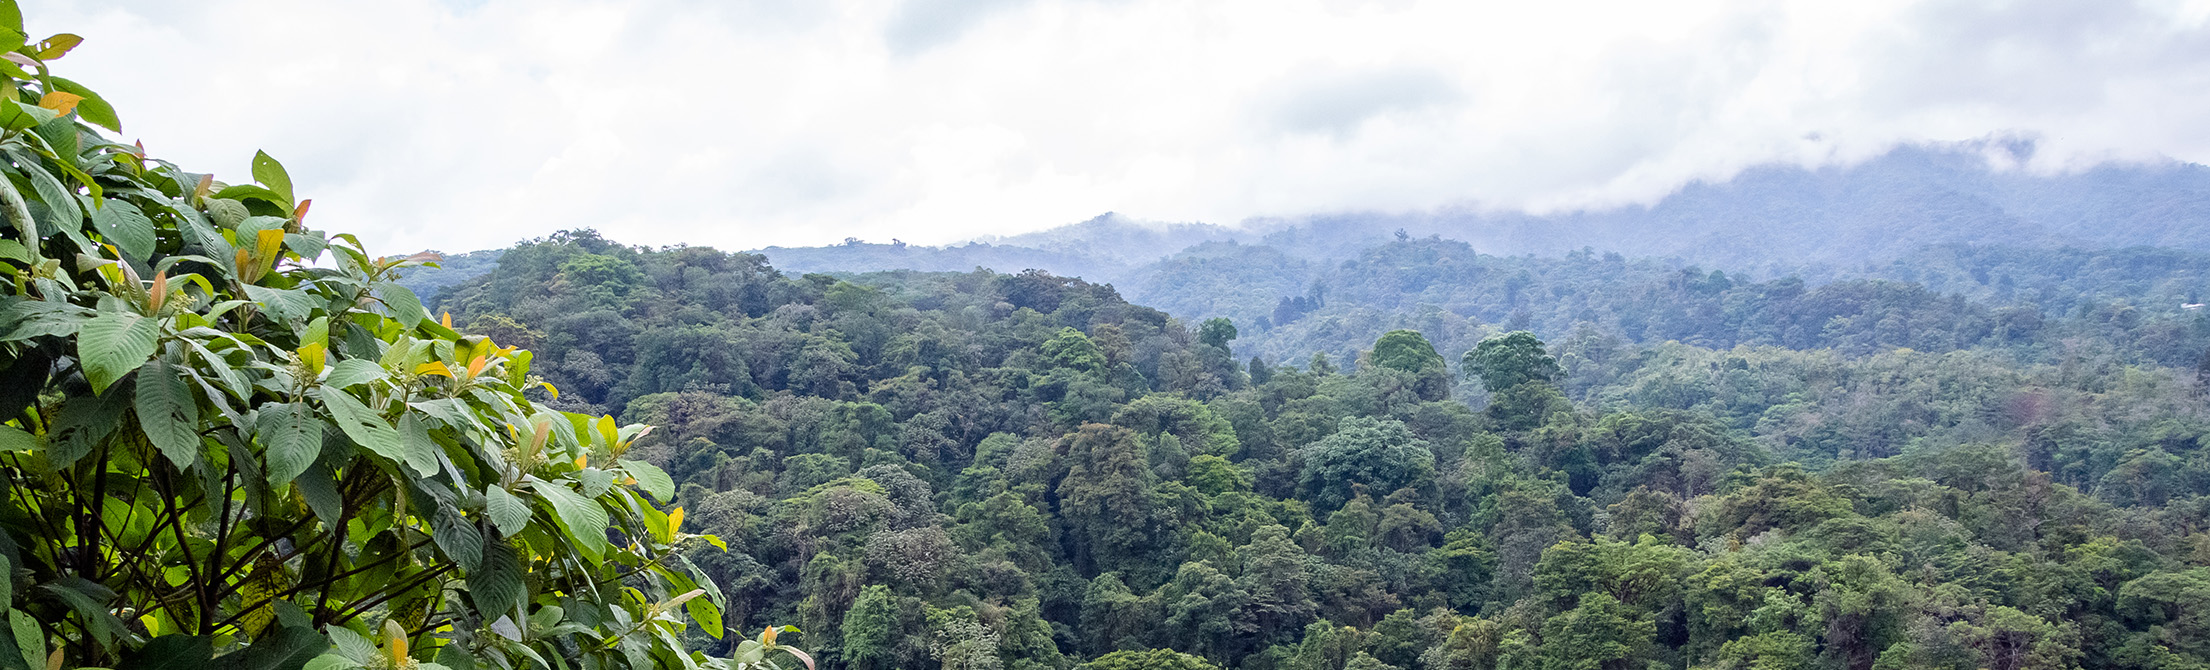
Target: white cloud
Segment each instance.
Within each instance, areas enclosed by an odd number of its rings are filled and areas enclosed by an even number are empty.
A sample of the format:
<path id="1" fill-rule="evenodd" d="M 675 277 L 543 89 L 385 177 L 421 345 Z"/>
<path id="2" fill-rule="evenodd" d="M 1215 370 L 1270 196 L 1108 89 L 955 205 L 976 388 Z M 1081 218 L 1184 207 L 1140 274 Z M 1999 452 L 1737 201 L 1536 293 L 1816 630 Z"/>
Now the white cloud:
<path id="1" fill-rule="evenodd" d="M 622 241 L 748 248 L 861 238 L 938 242 L 1040 229 L 1112 210 L 1140 218 L 1232 222 L 1251 216 L 1466 205 L 1550 209 L 1650 200 L 1694 178 L 1721 178 L 1751 163 L 1848 161 L 1905 141 L 1947 141 L 2018 132 L 2042 139 L 2036 166 L 2051 169 L 2116 158 L 2210 160 L 2210 33 L 2205 2 L 1945 0 L 1619 2 L 1019 0 L 610 1 L 584 0 L 227 0 L 91 2 L 26 1 L 33 31 L 75 31 L 89 38 L 59 70 L 103 92 L 154 154 L 237 178 L 256 148 L 285 160 L 323 227 L 356 231 L 380 250 L 477 249 L 571 227 L 595 227 Z"/>

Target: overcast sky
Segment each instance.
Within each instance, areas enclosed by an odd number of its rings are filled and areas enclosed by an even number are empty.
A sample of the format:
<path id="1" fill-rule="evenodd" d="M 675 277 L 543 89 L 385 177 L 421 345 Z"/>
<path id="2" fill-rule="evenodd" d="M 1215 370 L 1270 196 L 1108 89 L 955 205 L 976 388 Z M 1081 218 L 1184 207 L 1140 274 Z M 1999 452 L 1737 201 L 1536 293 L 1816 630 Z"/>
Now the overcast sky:
<path id="1" fill-rule="evenodd" d="M 1653 200 L 1693 179 L 1721 179 L 1748 164 L 1849 162 L 1904 141 L 1958 141 L 2006 134 L 2039 137 L 2038 169 L 2064 169 L 2106 160 L 2210 160 L 2210 3 L 2198 1 L 1806 1 L 1024 0 L 587 1 L 583 0 L 23 0 L 32 32 L 76 32 L 88 38 L 56 70 L 103 93 L 153 154 L 242 183 L 255 148 L 285 161 L 319 228 L 357 232 L 379 251 L 482 249 L 573 227 L 594 227 L 623 242 L 751 248 L 862 239 L 938 243 L 1048 228 L 1112 210 L 1143 219 L 1234 223 L 1247 217 L 1461 205 L 1546 210 Z"/>

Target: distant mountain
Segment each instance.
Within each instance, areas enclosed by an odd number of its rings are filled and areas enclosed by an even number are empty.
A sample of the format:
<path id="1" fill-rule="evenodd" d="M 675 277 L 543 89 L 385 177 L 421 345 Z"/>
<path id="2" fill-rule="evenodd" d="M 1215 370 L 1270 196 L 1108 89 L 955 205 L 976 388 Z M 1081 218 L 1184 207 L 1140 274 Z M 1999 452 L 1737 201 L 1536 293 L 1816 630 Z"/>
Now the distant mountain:
<path id="1" fill-rule="evenodd" d="M 1114 281 L 1137 267 L 1160 260 L 1180 250 L 1209 241 L 1255 239 L 1256 235 L 1217 225 L 1141 222 L 1111 212 L 1081 222 L 1030 234 L 986 238 L 959 245 L 932 247 L 898 243 L 882 244 L 850 240 L 843 244 L 823 247 L 769 247 L 758 251 L 785 272 L 859 272 L 892 270 L 969 271 L 979 267 L 1013 273 L 1028 269 L 1046 269 L 1062 275 L 1083 277 L 1096 281 Z"/>
<path id="2" fill-rule="evenodd" d="M 432 302 L 446 288 L 493 270 L 507 249 L 494 249 L 454 254 L 444 254 L 437 267 L 420 267 L 402 271 L 398 283 L 414 292 L 417 296 L 427 302 Z"/>
<path id="3" fill-rule="evenodd" d="M 1904 146 L 1860 164 L 1814 168 L 1773 164 L 1746 170 L 1723 182 L 1693 182 L 1655 204 L 1541 215 L 1460 207 L 1408 213 L 1341 213 L 1245 221 L 1239 226 L 1145 223 L 1110 214 L 1052 230 L 949 247 L 867 244 L 761 250 L 780 267 L 801 271 L 968 270 L 979 265 L 1009 272 L 1032 267 L 1104 281 L 1124 280 L 1144 272 L 1140 268 L 1196 244 L 1226 241 L 1264 244 L 1285 254 L 1317 261 L 1341 261 L 1402 235 L 1464 240 L 1483 253 L 1557 255 L 1583 248 L 1724 267 L 1767 277 L 1790 274 L 1820 276 L 1884 264 L 1929 246 L 1953 244 L 2096 248 L 2151 246 L 2210 252 L 2210 167 L 2179 162 L 2113 163 L 2078 172 L 2045 174 L 2014 167 L 2032 156 L 2030 142 Z"/>
<path id="4" fill-rule="evenodd" d="M 1810 169 L 1792 166 L 1768 166 L 1749 169 L 1722 183 L 1691 183 L 1656 204 L 1543 216 L 1451 210 L 1402 215 L 1336 216 L 1304 223 L 1302 246 L 1323 249 L 1376 240 L 1378 232 L 1393 229 L 1466 241 L 1488 254 L 1557 254 L 1584 248 L 1778 273 L 1809 267 L 1884 263 L 1925 246 L 1951 244 L 2109 248 L 2148 245 L 2210 252 L 2210 172 L 2210 167 L 2176 162 L 2108 164 L 2080 172 L 2047 174 L 1996 166 L 2029 158 L 2031 145 L 1967 145 L 1905 146 L 1861 164 Z"/>

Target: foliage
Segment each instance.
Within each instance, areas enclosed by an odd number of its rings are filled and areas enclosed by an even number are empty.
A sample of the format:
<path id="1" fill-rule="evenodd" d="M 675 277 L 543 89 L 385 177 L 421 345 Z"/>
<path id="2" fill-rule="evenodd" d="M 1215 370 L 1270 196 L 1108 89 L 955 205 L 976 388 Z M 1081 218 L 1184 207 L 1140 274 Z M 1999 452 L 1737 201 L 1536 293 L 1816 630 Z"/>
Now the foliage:
<path id="1" fill-rule="evenodd" d="M 1594 329 L 1546 343 L 1530 334 L 1500 337 L 1464 371 L 1511 385 L 1457 384 L 1448 400 L 1420 393 L 1420 375 L 1442 376 L 1480 340 L 1376 331 L 1352 367 L 1236 364 L 1222 349 L 1247 342 L 1128 303 L 1109 288 L 1040 272 L 783 276 L 748 256 L 695 248 L 632 249 L 573 232 L 521 245 L 500 268 L 448 294 L 468 323 L 500 317 L 570 347 L 536 367 L 550 379 L 603 379 L 606 390 L 689 363 L 639 355 L 647 333 L 682 327 L 715 330 L 744 374 L 626 400 L 627 420 L 662 425 L 634 452 L 670 471 L 701 530 L 731 539 L 731 558 L 702 561 L 746 627 L 789 618 L 834 635 L 818 644 L 827 663 L 849 667 L 1069 667 L 1085 661 L 1191 657 L 1215 666 L 1260 668 L 1751 667 L 1852 666 L 2139 667 L 2196 659 L 2183 610 L 2157 609 L 2147 588 L 2179 595 L 2200 564 L 2210 417 L 2193 373 L 2090 350 L 2051 363 L 1984 348 L 1940 352 L 1642 345 Z M 606 304 L 560 270 L 582 254 L 624 257 L 640 278 Z M 603 309 L 606 316 L 570 321 L 574 309 Z M 811 378 L 827 359 L 837 384 Z M 559 402 L 612 403 L 611 394 Z"/>
<path id="2" fill-rule="evenodd" d="M 694 624 L 711 637 L 724 636 L 725 592 L 687 557 L 721 540 L 685 532 L 672 479 L 628 451 L 649 429 L 603 416 L 559 412 L 533 400 L 532 354 L 432 319 L 396 274 L 436 257 L 376 258 L 349 235 L 314 230 L 282 164 L 257 154 L 249 183 L 225 184 L 111 141 L 88 124 L 117 130 L 115 111 L 91 91 L 47 72 L 79 39 L 67 34 L 27 43 L 14 2 L 0 2 L 12 97 L 0 106 L 0 152 L 10 157 L 0 184 L 0 270 L 10 290 L 0 301 L 0 367 L 7 377 L 0 438 L 10 495 L 0 513 L 0 596 L 9 617 L 0 667 L 590 667 L 772 667 L 806 655 L 776 643 L 777 628 L 735 645 L 733 658 L 709 658 L 677 637 Z"/>

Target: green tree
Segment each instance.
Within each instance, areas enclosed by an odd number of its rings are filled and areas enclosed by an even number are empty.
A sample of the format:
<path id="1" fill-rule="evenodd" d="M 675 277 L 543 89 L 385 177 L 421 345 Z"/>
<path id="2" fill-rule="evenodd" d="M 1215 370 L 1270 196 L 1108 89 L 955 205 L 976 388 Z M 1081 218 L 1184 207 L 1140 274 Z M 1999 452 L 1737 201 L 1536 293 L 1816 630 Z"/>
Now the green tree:
<path id="1" fill-rule="evenodd" d="M 1412 377 L 1414 390 L 1423 401 L 1440 401 L 1448 398 L 1452 377 L 1447 364 L 1425 337 L 1417 331 L 1399 329 L 1386 332 L 1373 345 L 1369 360 L 1377 367 L 1404 373 Z"/>
<path id="2" fill-rule="evenodd" d="M 1142 651 L 1124 650 L 1104 655 L 1090 662 L 1076 666 L 1080 670 L 1220 670 L 1219 666 L 1214 665 L 1201 658 L 1167 649 L 1155 649 Z"/>
<path id="3" fill-rule="evenodd" d="M 1591 593 L 1580 598 L 1580 603 L 1572 609 L 1550 618 L 1543 625 L 1541 660 L 1544 670 L 1620 670 L 1642 666 L 1636 660 L 1650 644 L 1654 631 L 1653 622 L 1640 617 L 1609 594 Z"/>
<path id="4" fill-rule="evenodd" d="M 0 275 L 10 288 L 0 300 L 0 368 L 11 374 L 0 430 L 9 482 L 0 599 L 11 621 L 0 666 L 302 667 L 516 666 L 558 656 L 572 665 L 754 667 L 803 654 L 776 644 L 777 628 L 735 646 L 733 661 L 684 648 L 677 636 L 693 624 L 717 639 L 726 633 L 723 592 L 678 556 L 719 539 L 685 533 L 669 476 L 627 453 L 647 427 L 553 409 L 530 398 L 532 355 L 433 320 L 396 273 L 436 257 L 378 258 L 352 238 L 307 228 L 308 208 L 281 163 L 257 154 L 249 183 L 224 184 L 107 140 L 87 123 L 119 129 L 114 109 L 93 92 L 48 72 L 80 39 L 69 34 L 28 42 L 14 1 L 0 1 L 0 37 L 12 53 L 1 71 L 15 91 L 0 113 L 0 172 Z"/>
<path id="5" fill-rule="evenodd" d="M 1463 365 L 1468 372 L 1477 376 L 1490 393 L 1499 393 L 1531 382 L 1554 383 L 1562 374 L 1562 370 L 1555 359 L 1545 350 L 1543 342 L 1527 331 L 1516 331 L 1482 340 L 1464 356 Z"/>
<path id="6" fill-rule="evenodd" d="M 1357 485 L 1379 492 L 1389 492 L 1406 487 L 1418 487 L 1427 484 L 1434 474 L 1434 456 L 1427 443 L 1416 438 L 1402 423 L 1394 420 L 1350 417 L 1342 420 L 1336 432 L 1305 449 L 1304 463 L 1299 475 L 1299 490 L 1318 512 L 1332 512 L 1350 499 Z"/>
<path id="7" fill-rule="evenodd" d="M 1200 327 L 1198 338 L 1201 344 L 1225 351 L 1229 350 L 1229 342 L 1237 339 L 1238 335 L 1237 329 L 1231 320 L 1226 318 L 1212 318 L 1206 320 Z"/>
<path id="8" fill-rule="evenodd" d="M 856 670 L 880 670 L 891 667 L 897 659 L 897 649 L 901 636 L 896 598 L 885 585 L 872 585 L 864 589 L 846 614 L 841 625 L 842 642 L 840 655 L 844 663 Z"/>

